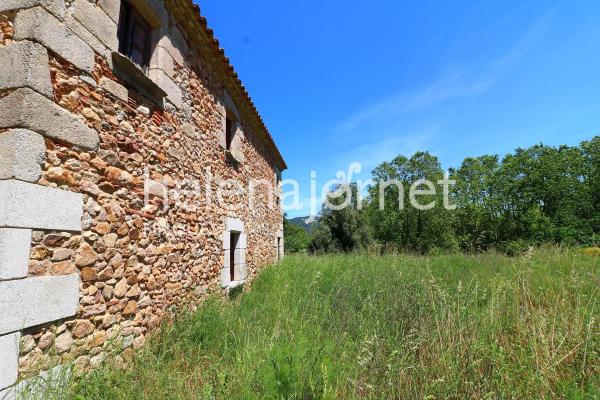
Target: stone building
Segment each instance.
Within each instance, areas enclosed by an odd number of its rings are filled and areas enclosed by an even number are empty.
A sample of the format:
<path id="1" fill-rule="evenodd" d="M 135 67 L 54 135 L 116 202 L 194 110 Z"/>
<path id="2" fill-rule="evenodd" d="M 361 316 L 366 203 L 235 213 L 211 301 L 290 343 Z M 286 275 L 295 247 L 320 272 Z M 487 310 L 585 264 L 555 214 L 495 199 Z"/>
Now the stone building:
<path id="1" fill-rule="evenodd" d="M 278 182 L 286 165 L 256 108 L 196 6 L 189 0 L 0 0 L 0 396 L 12 393 L 12 384 L 58 365 L 70 364 L 81 371 L 98 365 L 113 351 L 120 357 L 143 345 L 147 334 L 176 308 L 197 304 L 209 293 L 226 292 L 256 275 L 261 268 L 283 256 L 283 234 Z"/>

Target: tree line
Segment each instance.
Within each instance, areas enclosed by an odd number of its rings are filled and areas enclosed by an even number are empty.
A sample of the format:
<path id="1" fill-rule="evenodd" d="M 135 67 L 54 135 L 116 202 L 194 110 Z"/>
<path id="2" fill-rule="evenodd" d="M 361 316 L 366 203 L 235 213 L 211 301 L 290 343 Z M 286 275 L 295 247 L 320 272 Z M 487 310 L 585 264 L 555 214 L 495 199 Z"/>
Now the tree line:
<path id="1" fill-rule="evenodd" d="M 287 251 L 333 252 L 338 251 L 351 251 L 365 248 L 423 253 L 446 252 L 476 252 L 494 249 L 510 253 L 518 253 L 530 247 L 547 243 L 596 246 L 600 245 L 600 135 L 576 145 L 554 147 L 541 144 L 518 150 L 501 158 L 497 154 L 464 159 L 459 168 L 451 168 L 447 173 L 456 183 L 450 187 L 449 199 L 454 209 L 442 208 L 443 192 L 420 196 L 422 205 L 435 201 L 437 206 L 427 210 L 410 207 L 409 191 L 397 185 L 389 185 L 382 191 L 380 183 L 394 181 L 410 184 L 423 178 L 434 183 L 444 178 L 444 172 L 437 157 L 427 152 L 418 152 L 410 157 L 400 155 L 390 161 L 382 163 L 372 171 L 373 184 L 368 187 L 366 195 L 358 196 L 360 189 L 354 184 L 343 188 L 346 194 L 329 200 L 333 205 L 349 200 L 349 206 L 339 210 L 323 207 L 318 217 L 316 229 L 311 234 L 286 221 L 285 226 Z"/>

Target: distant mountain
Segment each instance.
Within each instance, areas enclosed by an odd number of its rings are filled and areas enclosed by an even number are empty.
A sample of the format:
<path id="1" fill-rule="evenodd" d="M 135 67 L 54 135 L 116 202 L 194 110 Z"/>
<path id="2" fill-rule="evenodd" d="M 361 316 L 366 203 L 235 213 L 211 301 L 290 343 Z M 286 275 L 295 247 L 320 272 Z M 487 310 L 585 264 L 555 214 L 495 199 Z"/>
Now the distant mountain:
<path id="1" fill-rule="evenodd" d="M 306 217 L 298 217 L 290 219 L 289 218 L 289 222 L 293 223 L 293 224 L 298 226 L 305 230 L 307 232 L 311 234 L 315 227 L 315 222 L 308 223 L 305 221 L 307 221 L 309 217 L 308 216 Z"/>

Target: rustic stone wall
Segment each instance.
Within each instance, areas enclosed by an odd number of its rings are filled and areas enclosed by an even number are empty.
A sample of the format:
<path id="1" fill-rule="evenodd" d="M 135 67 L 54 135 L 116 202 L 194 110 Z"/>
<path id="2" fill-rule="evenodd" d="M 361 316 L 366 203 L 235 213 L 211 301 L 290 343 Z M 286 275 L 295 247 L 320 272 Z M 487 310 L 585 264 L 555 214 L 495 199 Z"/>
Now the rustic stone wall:
<path id="1" fill-rule="evenodd" d="M 148 77 L 167 95 L 161 105 L 147 97 L 145 89 L 124 81 L 115 74 L 111 53 L 115 47 L 118 0 L 92 2 L 77 0 L 65 4 L 62 0 L 30 0 L 32 9 L 0 8 L 0 52 L 23 48 L 32 60 L 46 60 L 42 70 L 49 68 L 49 81 L 37 72 L 11 86 L 0 79 L 0 108 L 9 106 L 16 116 L 0 113 L 0 139 L 7 127 L 25 128 L 43 137 L 44 154 L 38 157 L 36 185 L 79 194 L 83 202 L 81 231 L 42 226 L 32 228 L 28 273 L 29 278 L 79 275 L 79 307 L 74 317 L 28 328 L 21 333 L 20 358 L 20 378 L 31 376 L 54 365 L 72 361 L 80 371 L 99 365 L 111 352 L 120 357 L 143 345 L 147 335 L 165 316 L 185 305 L 195 306 L 208 294 L 228 290 L 229 247 L 228 236 L 232 221 L 238 221 L 243 231 L 243 244 L 237 246 L 241 267 L 238 280 L 252 279 L 262 267 L 276 260 L 280 250 L 276 246 L 282 235 L 282 218 L 277 199 L 277 176 L 285 166 L 269 144 L 249 106 L 206 49 L 192 42 L 170 17 L 160 1 L 151 1 L 158 23 L 166 18 L 169 22 L 156 31 L 153 71 Z M 234 110 L 239 123 L 235 139 L 235 161 L 223 149 L 225 113 Z M 43 24 L 55 19 L 61 23 L 58 27 L 43 25 L 44 35 L 27 27 L 32 19 Z M 258 184 L 253 203 L 248 189 L 257 179 L 271 186 Z M 245 191 L 227 190 L 229 180 L 240 182 Z M 47 212 L 59 212 L 64 205 L 57 202 Z M 83 49 L 75 49 L 79 41 L 87 46 Z M 87 54 L 89 48 L 93 53 L 92 65 Z"/>

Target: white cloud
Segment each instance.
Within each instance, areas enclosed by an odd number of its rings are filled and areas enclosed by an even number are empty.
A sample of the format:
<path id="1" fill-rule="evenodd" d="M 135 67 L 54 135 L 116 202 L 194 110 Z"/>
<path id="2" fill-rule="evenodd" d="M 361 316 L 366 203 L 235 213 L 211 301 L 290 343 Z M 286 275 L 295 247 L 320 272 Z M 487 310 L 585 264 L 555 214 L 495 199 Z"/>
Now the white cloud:
<path id="1" fill-rule="evenodd" d="M 339 136 L 346 136 L 358 133 L 363 136 L 367 127 L 372 135 L 374 127 L 381 131 L 391 124 L 395 124 L 402 116 L 424 110 L 451 100 L 480 95 L 489 91 L 519 63 L 527 53 L 533 49 L 547 34 L 554 18 L 555 9 L 553 8 L 534 22 L 524 34 L 516 42 L 510 50 L 484 65 L 474 74 L 464 70 L 451 71 L 428 85 L 416 90 L 398 93 L 364 108 L 338 125 L 336 131 Z"/>
<path id="2" fill-rule="evenodd" d="M 372 170 L 383 161 L 390 160 L 400 154 L 409 156 L 420 150 L 426 150 L 438 155 L 443 149 L 436 149 L 436 142 L 443 133 L 443 121 L 435 115 L 428 114 L 426 120 L 415 120 L 414 115 L 453 100 L 483 95 L 493 89 L 495 85 L 515 68 L 522 60 L 548 33 L 554 17 L 554 8 L 535 21 L 514 44 L 510 50 L 478 66 L 474 73 L 471 69 L 455 70 L 447 73 L 420 89 L 400 92 L 365 107 L 336 126 L 334 136 L 335 143 L 331 150 L 331 160 L 328 171 L 319 170 L 319 192 L 324 181 L 335 177 L 337 170 L 346 170 L 351 163 L 358 162 L 362 165 L 362 173 L 354 179 L 368 179 Z M 290 216 L 308 215 L 310 210 L 310 187 L 301 187 L 303 209 L 287 211 Z M 320 200 L 316 209 L 320 209 Z"/>
<path id="3" fill-rule="evenodd" d="M 372 170 L 383 161 L 392 159 L 400 154 L 409 156 L 420 150 L 435 150 L 431 148 L 432 143 L 440 132 L 440 125 L 436 124 L 423 128 L 415 130 L 401 130 L 397 131 L 391 130 L 382 135 L 376 140 L 370 140 L 353 147 L 349 150 L 344 152 L 338 156 L 337 165 L 338 169 L 344 169 L 353 162 L 359 162 L 362 166 L 361 178 L 369 177 Z"/>

